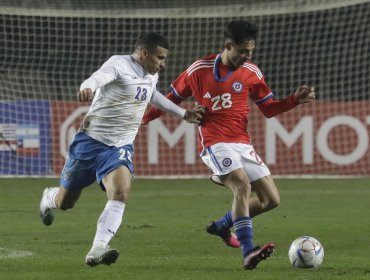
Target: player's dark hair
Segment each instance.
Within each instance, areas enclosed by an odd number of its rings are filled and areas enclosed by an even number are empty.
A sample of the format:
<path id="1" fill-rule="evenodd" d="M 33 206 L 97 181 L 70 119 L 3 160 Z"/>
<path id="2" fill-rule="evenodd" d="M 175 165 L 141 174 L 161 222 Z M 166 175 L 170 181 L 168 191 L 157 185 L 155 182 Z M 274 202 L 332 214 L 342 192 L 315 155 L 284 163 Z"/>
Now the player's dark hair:
<path id="1" fill-rule="evenodd" d="M 149 33 L 144 33 L 140 35 L 136 41 L 135 45 L 135 49 L 146 49 L 150 52 L 154 52 L 159 46 L 168 50 L 169 48 L 169 43 L 167 39 L 163 36 L 157 33 L 151 32 Z"/>
<path id="2" fill-rule="evenodd" d="M 258 29 L 256 25 L 250 22 L 243 20 L 237 20 L 229 22 L 225 25 L 224 32 L 224 39 L 226 40 L 230 40 L 236 44 L 240 44 L 244 42 L 252 40 L 256 40 L 258 32 Z"/>

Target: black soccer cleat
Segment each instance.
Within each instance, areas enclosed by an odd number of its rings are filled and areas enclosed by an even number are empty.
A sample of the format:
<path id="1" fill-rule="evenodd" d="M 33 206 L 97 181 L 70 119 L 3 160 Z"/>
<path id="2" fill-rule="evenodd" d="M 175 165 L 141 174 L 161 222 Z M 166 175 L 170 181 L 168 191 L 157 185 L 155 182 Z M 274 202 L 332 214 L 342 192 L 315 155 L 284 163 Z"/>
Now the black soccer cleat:
<path id="1" fill-rule="evenodd" d="M 257 246 L 244 258 L 244 269 L 248 270 L 252 270 L 256 268 L 258 263 L 263 260 L 266 260 L 273 253 L 275 246 L 272 242 L 271 242 L 261 247 Z"/>
<path id="2" fill-rule="evenodd" d="M 240 246 L 240 244 L 236 237 L 234 233 L 233 233 L 228 229 L 226 229 L 226 228 L 221 231 L 218 231 L 216 228 L 216 223 L 217 222 L 213 221 L 208 224 L 207 223 L 206 229 L 207 233 L 218 236 L 222 239 L 227 246 L 234 248 L 239 248 Z"/>

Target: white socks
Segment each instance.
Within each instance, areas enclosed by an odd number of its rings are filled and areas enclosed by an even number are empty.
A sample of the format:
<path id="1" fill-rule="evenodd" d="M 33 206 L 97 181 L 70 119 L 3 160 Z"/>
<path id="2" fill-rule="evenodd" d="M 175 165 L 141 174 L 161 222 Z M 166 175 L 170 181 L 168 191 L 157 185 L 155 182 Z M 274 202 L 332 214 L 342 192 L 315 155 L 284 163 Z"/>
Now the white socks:
<path id="1" fill-rule="evenodd" d="M 125 203 L 115 200 L 109 200 L 106 205 L 98 220 L 97 225 L 97 229 L 95 237 L 93 243 L 93 247 L 98 245 L 106 247 L 117 231 L 121 224 L 123 215 L 125 208 Z"/>
<path id="2" fill-rule="evenodd" d="M 52 209 L 56 209 L 57 208 L 55 202 L 55 198 L 56 196 L 59 192 L 59 187 L 53 187 L 49 189 L 48 198 L 49 207 Z"/>

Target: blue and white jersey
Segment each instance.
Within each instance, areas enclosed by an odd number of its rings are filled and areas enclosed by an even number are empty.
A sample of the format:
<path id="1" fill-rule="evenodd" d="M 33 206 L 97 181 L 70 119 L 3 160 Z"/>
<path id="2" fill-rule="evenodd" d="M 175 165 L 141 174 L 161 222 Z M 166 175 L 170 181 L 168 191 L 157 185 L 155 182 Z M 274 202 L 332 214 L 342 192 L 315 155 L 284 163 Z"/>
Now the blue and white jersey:
<path id="1" fill-rule="evenodd" d="M 141 65 L 129 55 L 114 55 L 103 64 L 100 69 L 95 72 L 86 80 L 82 83 L 80 89 L 90 88 L 96 92 L 90 108 L 81 125 L 80 130 L 95 139 L 109 146 L 122 146 L 128 144 L 132 144 L 137 134 L 144 113 L 147 107 L 148 103 L 156 92 L 156 85 L 158 81 L 158 74 L 152 75 L 146 73 Z"/>

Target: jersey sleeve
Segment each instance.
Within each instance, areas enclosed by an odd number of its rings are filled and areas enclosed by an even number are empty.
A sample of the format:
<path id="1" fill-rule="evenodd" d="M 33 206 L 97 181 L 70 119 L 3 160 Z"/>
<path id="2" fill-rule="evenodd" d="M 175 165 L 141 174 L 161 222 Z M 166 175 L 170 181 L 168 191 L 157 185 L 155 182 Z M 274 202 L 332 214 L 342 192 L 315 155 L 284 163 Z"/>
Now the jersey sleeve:
<path id="1" fill-rule="evenodd" d="M 281 100 L 274 100 L 274 95 L 267 85 L 262 74 L 256 66 L 251 67 L 253 74 L 253 80 L 251 88 L 251 97 L 252 99 L 258 107 L 265 117 L 270 118 L 290 110 L 295 107 L 299 104 L 298 100 L 295 95 L 291 95 L 285 99 Z"/>
<path id="2" fill-rule="evenodd" d="M 177 98 L 182 99 L 183 99 L 192 95 L 192 92 L 190 84 L 190 75 L 189 77 L 188 72 L 187 70 L 177 77 L 175 81 L 171 84 L 170 89 L 170 90 Z"/>
<path id="3" fill-rule="evenodd" d="M 176 116 L 183 118 L 185 114 L 186 110 L 178 106 L 173 102 L 171 102 L 169 98 L 164 97 L 160 92 L 156 91 L 155 91 L 152 96 L 151 99 L 151 103 L 155 105 L 155 106 L 163 111 L 169 112 L 170 113 Z"/>
<path id="4" fill-rule="evenodd" d="M 85 88 L 91 88 L 94 93 L 96 89 L 101 87 L 111 82 L 116 79 L 117 79 L 118 75 L 117 65 L 116 67 L 117 62 L 115 56 L 112 56 L 95 72 L 87 79 L 81 84 L 80 89 L 81 90 Z"/>
<path id="5" fill-rule="evenodd" d="M 165 96 L 174 103 L 178 105 L 182 102 L 185 97 L 191 96 L 192 93 L 191 88 L 189 84 L 189 77 L 186 70 L 183 73 L 178 76 L 176 80 L 172 83 L 170 87 L 170 92 Z M 146 111 L 143 117 L 142 124 L 146 124 L 155 119 L 161 116 L 166 113 L 166 112 L 159 109 L 160 108 L 153 107 Z"/>
<path id="6" fill-rule="evenodd" d="M 251 86 L 251 92 L 250 96 L 251 98 L 255 103 L 255 104 L 259 106 L 261 104 L 274 97 L 274 95 L 270 89 L 267 85 L 264 78 L 259 70 L 257 71 L 259 72 L 253 72 L 251 75 L 251 81 L 252 79 Z"/>
<path id="7" fill-rule="evenodd" d="M 145 112 L 142 120 L 142 124 L 146 124 L 155 119 L 158 118 L 166 113 L 166 112 L 156 107 L 151 107 L 150 109 Z M 180 98 L 175 95 L 171 92 L 169 92 L 166 96 L 167 100 L 168 99 L 177 105 L 181 103 L 183 99 Z"/>
<path id="8" fill-rule="evenodd" d="M 269 99 L 259 105 L 258 107 L 265 117 L 270 118 L 283 113 L 292 109 L 298 105 L 299 105 L 299 102 L 296 96 L 293 94 L 286 98 L 287 99 L 279 100 Z"/>

